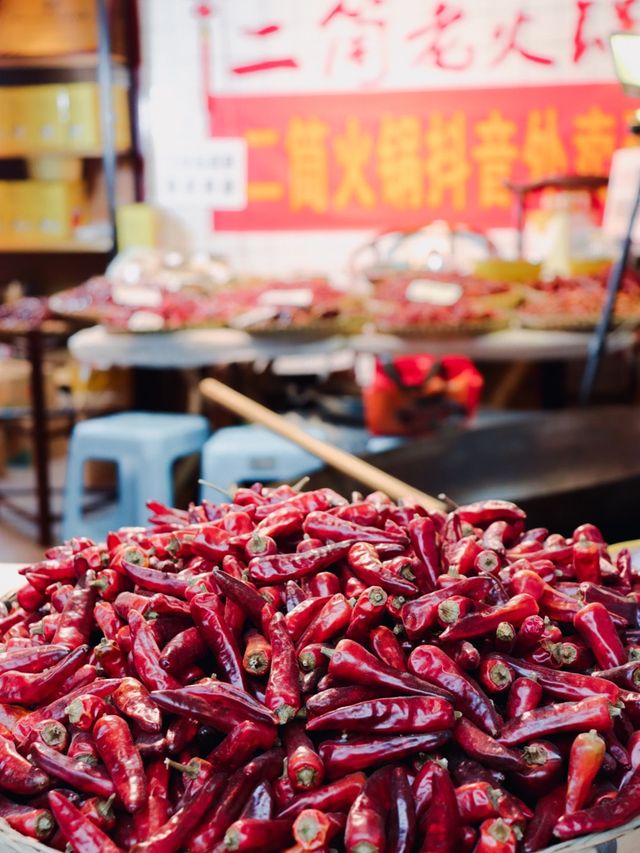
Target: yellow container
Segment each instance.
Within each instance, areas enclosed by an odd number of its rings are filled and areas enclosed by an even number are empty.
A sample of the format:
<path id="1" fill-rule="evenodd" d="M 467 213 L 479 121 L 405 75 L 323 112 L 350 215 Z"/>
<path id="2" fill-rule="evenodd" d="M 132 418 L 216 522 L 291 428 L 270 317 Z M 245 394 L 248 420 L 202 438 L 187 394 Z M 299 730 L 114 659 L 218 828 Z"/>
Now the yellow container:
<path id="1" fill-rule="evenodd" d="M 575 258 L 570 260 L 569 265 L 569 274 L 576 276 L 585 276 L 596 275 L 610 266 L 612 262 L 612 258 L 603 258 L 581 259 Z"/>
<path id="2" fill-rule="evenodd" d="M 539 279 L 541 271 L 541 264 L 534 264 L 521 259 L 509 260 L 498 258 L 487 258 L 476 263 L 474 271 L 475 276 L 489 280 L 512 282 L 531 282 Z"/>
<path id="3" fill-rule="evenodd" d="M 47 241 L 64 240 L 72 238 L 74 228 L 84 221 L 85 199 L 83 184 L 79 182 L 45 181 L 29 181 L 30 189 L 29 197 L 31 206 L 29 219 L 35 222 L 35 235 L 37 240 Z"/>
<path id="4" fill-rule="evenodd" d="M 84 220 L 85 198 L 83 185 L 79 182 L 45 181 L 13 181 L 4 183 L 0 192 L 0 202 L 9 215 L 2 221 L 7 225 L 0 230 L 2 243 L 10 245 L 40 245 L 44 243 L 68 240 L 72 238 L 74 228 Z"/>
<path id="5" fill-rule="evenodd" d="M 10 204 L 8 184 L 10 182 L 0 181 L 0 243 L 5 244 L 9 239 Z"/>
<path id="6" fill-rule="evenodd" d="M 67 132 L 67 147 L 77 151 L 97 151 L 101 149 L 102 139 L 99 89 L 95 83 L 76 83 L 68 85 L 70 121 Z M 119 152 L 130 147 L 130 133 L 127 91 L 125 87 L 116 84 L 113 88 L 113 110 L 115 146 Z"/>
<path id="7" fill-rule="evenodd" d="M 27 159 L 26 164 L 27 176 L 30 180 L 45 181 L 57 181 L 74 182 L 82 180 L 82 159 L 58 154 L 45 154 Z"/>
<path id="8" fill-rule="evenodd" d="M 13 135 L 15 148 L 22 153 L 65 150 L 66 142 L 66 126 L 69 120 L 69 99 L 66 85 L 44 85 L 34 86 L 16 87 L 14 97 L 14 131 Z"/>
<path id="9" fill-rule="evenodd" d="M 29 181 L 11 181 L 6 184 L 9 208 L 8 231 L 8 239 L 10 243 L 14 242 L 18 243 L 34 241 L 36 232 L 36 221 L 34 216 L 35 204 L 34 188 Z"/>
<path id="10" fill-rule="evenodd" d="M 7 156 L 13 154 L 15 147 L 15 142 L 13 134 L 14 109 L 13 105 L 15 100 L 14 91 L 12 87 L 4 87 L 0 89 L 0 154 Z"/>
<path id="11" fill-rule="evenodd" d="M 157 247 L 157 215 L 153 207 L 144 203 L 133 203 L 119 206 L 116 212 L 116 221 L 118 236 L 119 251 L 123 251 L 128 248 L 149 247 Z"/>

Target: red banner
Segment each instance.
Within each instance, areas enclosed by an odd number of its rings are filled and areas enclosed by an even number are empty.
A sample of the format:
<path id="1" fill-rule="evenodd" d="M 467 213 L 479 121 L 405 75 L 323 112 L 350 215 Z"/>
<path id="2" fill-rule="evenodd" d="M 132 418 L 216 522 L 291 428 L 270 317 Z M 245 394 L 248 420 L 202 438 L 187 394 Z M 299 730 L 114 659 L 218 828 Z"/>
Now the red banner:
<path id="1" fill-rule="evenodd" d="M 445 91 L 254 97 L 220 97 L 210 102 L 211 130 L 218 136 L 244 137 L 248 145 L 248 206 L 244 211 L 215 213 L 215 230 L 307 230 L 311 229 L 411 227 L 441 218 L 479 228 L 514 225 L 512 194 L 504 186 L 504 180 L 535 180 L 558 174 L 606 175 L 613 150 L 632 141 L 626 124 L 634 105 L 615 84 L 603 84 Z"/>

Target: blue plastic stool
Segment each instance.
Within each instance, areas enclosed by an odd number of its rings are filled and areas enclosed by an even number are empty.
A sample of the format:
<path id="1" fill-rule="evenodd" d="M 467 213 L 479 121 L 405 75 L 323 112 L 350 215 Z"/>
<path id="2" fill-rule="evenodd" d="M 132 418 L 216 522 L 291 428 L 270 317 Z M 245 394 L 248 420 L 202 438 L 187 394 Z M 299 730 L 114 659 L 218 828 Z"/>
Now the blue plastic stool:
<path id="1" fill-rule="evenodd" d="M 152 498 L 171 505 L 173 500 L 172 465 L 177 459 L 201 451 L 209 433 L 208 421 L 202 416 L 190 415 L 132 412 L 87 420 L 76 425 L 71 436 L 64 496 L 62 537 L 67 538 L 82 534 L 98 540 L 103 539 L 108 531 L 125 525 L 147 526 L 149 514 L 145 501 Z M 82 515 L 84 465 L 89 460 L 105 460 L 117 463 L 119 502 L 109 510 L 87 516 Z"/>
<path id="2" fill-rule="evenodd" d="M 297 479 L 322 467 L 324 463 L 316 457 L 303 450 L 296 445 L 262 427 L 249 425 L 219 429 L 205 444 L 202 453 L 202 478 L 223 488 L 239 483 L 272 482 Z M 228 499 L 203 485 L 201 495 L 211 502 L 220 503 Z M 325 431 L 315 426 L 305 431 L 321 439 L 326 439 Z"/>

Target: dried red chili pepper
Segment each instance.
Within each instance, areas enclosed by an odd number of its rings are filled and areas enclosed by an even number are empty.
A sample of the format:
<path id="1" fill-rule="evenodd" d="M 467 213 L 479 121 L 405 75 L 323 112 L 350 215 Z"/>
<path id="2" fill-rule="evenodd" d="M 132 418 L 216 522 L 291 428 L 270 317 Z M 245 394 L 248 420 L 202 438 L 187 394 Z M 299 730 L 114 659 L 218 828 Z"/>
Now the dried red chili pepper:
<path id="1" fill-rule="evenodd" d="M 107 798 L 114 793 L 114 786 L 112 781 L 101 768 L 94 767 L 88 762 L 62 754 L 42 743 L 33 743 L 31 750 L 31 755 L 37 766 L 50 775 L 60 779 L 64 782 L 87 794 Z"/>
<path id="2" fill-rule="evenodd" d="M 477 613 L 469 614 L 444 631 L 440 638 L 443 642 L 483 636 L 494 631 L 499 624 L 506 621 L 514 625 L 518 625 L 528 616 L 537 614 L 538 608 L 536 600 L 528 594 L 521 594 L 513 597 L 505 604 Z"/>
<path id="3" fill-rule="evenodd" d="M 526 712 L 538 707 L 542 698 L 543 690 L 538 681 L 525 676 L 521 676 L 513 681 L 509 689 L 506 708 L 508 718 L 511 719 L 517 718 Z"/>
<path id="4" fill-rule="evenodd" d="M 96 597 L 94 590 L 90 586 L 85 588 L 76 588 L 70 596 L 59 618 L 53 640 L 53 644 L 61 644 L 73 649 L 88 643 L 93 625 L 93 609 Z"/>
<path id="5" fill-rule="evenodd" d="M 331 639 L 349 625 L 353 608 L 342 593 L 338 593 L 330 598 L 306 628 L 297 642 L 296 648 L 301 649 L 310 644 L 326 642 Z"/>
<path id="6" fill-rule="evenodd" d="M 515 772 L 526 770 L 526 766 L 520 754 L 510 749 L 500 742 L 496 740 L 476 726 L 469 720 L 463 717 L 457 721 L 453 731 L 453 739 L 467 755 L 494 769 Z"/>
<path id="7" fill-rule="evenodd" d="M 205 593 L 195 596 L 191 601 L 191 609 L 194 620 L 197 624 L 205 640 L 213 653 L 222 675 L 231 684 L 241 689 L 245 689 L 244 674 L 240 652 L 234 636 L 224 621 L 224 611 L 218 596 L 212 593 Z"/>
<path id="8" fill-rule="evenodd" d="M 60 661 L 44 671 L 35 673 L 14 671 L 6 671 L 0 675 L 0 702 L 24 705 L 31 705 L 40 704 L 53 696 L 69 676 L 75 672 L 86 658 L 88 653 L 88 647 L 84 645 L 70 652 Z"/>
<path id="9" fill-rule="evenodd" d="M 417 676 L 446 690 L 455 708 L 465 714 L 475 723 L 494 736 L 499 731 L 501 720 L 489 698 L 445 652 L 437 647 L 428 645 L 422 645 L 415 648 L 408 660 L 409 669 Z"/>
<path id="10" fill-rule="evenodd" d="M 339 578 L 334 574 L 330 572 L 320 572 L 309 579 L 309 591 L 311 595 L 315 597 L 320 596 L 332 596 L 341 591 Z"/>
<path id="11" fill-rule="evenodd" d="M 300 651 L 298 655 L 298 661 L 301 669 L 308 673 L 324 669 L 328 666 L 328 657 L 326 651 L 332 647 L 322 643 L 315 643 L 304 647 Z"/>
<path id="12" fill-rule="evenodd" d="M 599 602 L 604 605 L 609 613 L 625 620 L 633 627 L 637 627 L 640 623 L 640 605 L 628 595 L 623 595 L 612 589 L 591 583 L 580 583 L 579 591 L 585 603 Z"/>
<path id="13" fill-rule="evenodd" d="M 91 730 L 95 722 L 109 710 L 107 703 L 101 697 L 90 694 L 75 697 L 69 704 L 66 709 L 66 713 L 69 723 L 80 731 L 87 732 Z"/>
<path id="14" fill-rule="evenodd" d="M 110 602 L 103 601 L 99 601 L 95 604 L 93 614 L 95 621 L 107 640 L 116 641 L 118 632 L 122 626 L 123 623 Z"/>
<path id="15" fill-rule="evenodd" d="M 53 831 L 55 824 L 51 812 L 47 809 L 33 805 L 15 803 L 0 795 L 0 818 L 6 821 L 11 828 L 24 835 L 40 841 L 47 839 Z"/>
<path id="16" fill-rule="evenodd" d="M 310 808 L 302 811 L 296 818 L 293 824 L 292 830 L 294 838 L 299 846 L 300 850 L 306 853 L 310 851 L 322 851 L 326 849 L 331 838 L 344 828 L 345 816 L 337 812 L 330 812 L 326 813 L 315 808 Z"/>
<path id="17" fill-rule="evenodd" d="M 448 567 L 449 574 L 464 575 L 470 574 L 475 568 L 475 563 L 482 550 L 482 547 L 473 535 L 463 537 L 458 541 L 446 543 L 443 548 L 443 555 L 445 563 Z"/>
<path id="18" fill-rule="evenodd" d="M 149 838 L 144 841 L 133 846 L 132 853 L 171 853 L 181 848 L 197 828 L 199 823 L 211 808 L 218 798 L 227 780 L 227 775 L 221 772 L 215 773 L 209 767 L 209 772 L 201 779 L 197 790 L 193 792 L 188 802 L 180 805 L 167 821 Z"/>
<path id="19" fill-rule="evenodd" d="M 454 722 L 453 706 L 445 700 L 438 697 L 416 696 L 402 697 L 380 698 L 367 700 L 357 704 L 343 707 L 312 718 L 307 724 L 307 730 L 312 731 L 331 729 L 346 732 L 370 732 L 394 734 L 422 733 L 452 729 Z"/>
<path id="20" fill-rule="evenodd" d="M 302 725 L 297 723 L 292 723 L 284 730 L 284 744 L 287 755 L 287 773 L 295 791 L 310 790 L 321 786 L 324 776 L 324 765 L 313 744 L 306 734 Z"/>
<path id="21" fill-rule="evenodd" d="M 592 582 L 598 585 L 601 581 L 600 564 L 601 549 L 600 545 L 587 539 L 580 539 L 573 546 L 573 570 L 576 578 L 581 582 Z"/>
<path id="22" fill-rule="evenodd" d="M 249 564 L 250 578 L 258 583 L 280 583 L 286 580 L 299 578 L 314 573 L 334 564 L 347 555 L 354 541 L 346 540 L 330 544 L 304 553 L 282 554 L 254 558 Z"/>
<path id="23" fill-rule="evenodd" d="M 66 841 L 71 845 L 74 850 L 81 850 L 85 853 L 122 853 L 121 849 L 97 826 L 75 806 L 64 795 L 57 791 L 51 791 L 48 797 L 50 806 L 59 827 Z"/>
<path id="24" fill-rule="evenodd" d="M 358 703 L 384 694 L 384 690 L 355 685 L 351 686 L 326 689 L 308 698 L 306 704 L 307 714 L 318 715 L 341 707 Z"/>
<path id="25" fill-rule="evenodd" d="M 133 678 L 124 678 L 111 697 L 112 704 L 126 717 L 132 720 L 143 732 L 161 732 L 162 722 L 160 711 L 151 699 L 148 691 L 139 681 Z"/>
<path id="26" fill-rule="evenodd" d="M 209 647 L 202 638 L 197 627 L 190 627 L 175 635 L 163 648 L 160 655 L 159 662 L 163 669 L 176 676 L 209 653 Z"/>
<path id="27" fill-rule="evenodd" d="M 549 740 L 536 740 L 527 744 L 522 752 L 522 759 L 526 767 L 524 772 L 511 774 L 510 783 L 525 796 L 532 798 L 541 796 L 558 783 L 561 779 L 565 765 L 565 756 L 558 746 Z"/>
<path id="28" fill-rule="evenodd" d="M 351 612 L 350 619 L 345 636 L 347 638 L 362 643 L 367 637 L 371 629 L 380 622 L 386 610 L 387 593 L 379 586 L 372 586 L 364 590 L 360 595 Z"/>
<path id="29" fill-rule="evenodd" d="M 267 709 L 247 694 L 221 682 L 210 680 L 206 683 L 197 683 L 174 690 L 156 691 L 151 694 L 151 699 L 162 709 L 170 713 L 177 714 L 203 723 L 225 732 L 230 731 L 241 722 L 247 720 L 264 724 L 273 724 L 272 716 Z"/>
<path id="30" fill-rule="evenodd" d="M 35 725 L 31 731 L 28 743 L 40 742 L 54 749 L 59 752 L 66 752 L 69 742 L 69 735 L 66 728 L 60 722 L 53 720 L 43 720 Z M 4 736 L 10 735 L 9 731 L 5 729 Z"/>
<path id="31" fill-rule="evenodd" d="M 263 675 L 267 673 L 271 664 L 272 652 L 270 643 L 260 634 L 256 630 L 251 630 L 247 632 L 245 639 L 246 641 L 245 650 L 243 656 L 243 666 L 246 672 L 253 675 Z"/>
<path id="32" fill-rule="evenodd" d="M 259 521 L 268 517 L 275 512 L 280 512 L 284 510 L 301 512 L 305 516 L 316 511 L 325 511 L 335 506 L 345 506 L 348 502 L 331 489 L 320 489 L 313 491 L 294 495 L 276 505 L 261 505 L 256 508 L 255 519 Z"/>
<path id="33" fill-rule="evenodd" d="M 594 730 L 577 735 L 571 747 L 567 781 L 567 793 L 564 814 L 570 815 L 581 809 L 585 804 L 589 796 L 592 784 L 602 765 L 604 759 L 606 747 L 604 739 Z"/>
<path id="34" fill-rule="evenodd" d="M 264 820 L 269 820 L 273 817 L 275 809 L 275 796 L 271 782 L 263 782 L 256 787 L 249 797 L 240 815 L 240 818 L 252 818 Z"/>
<path id="35" fill-rule="evenodd" d="M 283 754 L 281 750 L 273 749 L 264 753 L 239 770 L 228 780 L 223 794 L 210 814 L 205 817 L 189 840 L 189 853 L 209 853 L 216 843 L 221 840 L 228 828 L 240 814 L 245 803 L 256 786 L 266 780 L 273 781 L 279 774 L 282 766 Z"/>
<path id="36" fill-rule="evenodd" d="M 352 804 L 347 817 L 344 834 L 345 849 L 354 853 L 365 850 L 374 853 L 383 853 L 386 847 L 386 835 L 385 831 L 386 815 L 389 805 L 389 775 L 387 770 L 378 771 L 368 778 L 362 790 Z"/>
<path id="37" fill-rule="evenodd" d="M 609 702 L 606 696 L 589 696 L 574 704 L 570 702 L 544 706 L 528 712 L 521 717 L 506 723 L 500 734 L 500 741 L 506 744 L 512 745 L 528 741 L 537 737 L 564 732 L 577 731 L 593 728 L 603 733 L 611 729 L 613 724 Z"/>
<path id="38" fill-rule="evenodd" d="M 298 663 L 295 648 L 286 629 L 285 617 L 280 613 L 275 613 L 270 624 L 270 639 L 273 655 L 265 697 L 265 705 L 276 713 L 281 724 L 285 723 L 297 713 L 301 705 Z"/>
<path id="39" fill-rule="evenodd" d="M 605 669 L 623 664 L 627 659 L 624 648 L 606 608 L 602 603 L 593 602 L 581 608 L 574 618 L 574 626 L 593 652 L 600 668 Z"/>
<path id="40" fill-rule="evenodd" d="M 500 818 L 488 819 L 481 824 L 479 829 L 480 835 L 478 842 L 475 848 L 475 853 L 516 853 L 518 845 L 518 838 L 512 826 Z"/>
<path id="41" fill-rule="evenodd" d="M 369 639 L 371 647 L 374 652 L 380 659 L 385 664 L 399 671 L 403 672 L 407 670 L 407 666 L 403 650 L 395 634 L 386 625 L 379 625 L 371 630 L 369 634 Z"/>
<path id="42" fill-rule="evenodd" d="M 305 630 L 329 599 L 328 597 L 319 597 L 315 598 L 307 598 L 285 615 L 285 623 L 287 631 L 294 643 L 298 641 Z"/>
<path id="43" fill-rule="evenodd" d="M 497 655 L 498 659 L 507 663 L 519 676 L 526 676 L 538 680 L 544 691 L 554 698 L 566 700 L 580 700 L 586 696 L 605 695 L 613 705 L 619 700 L 621 693 L 620 688 L 607 680 L 583 674 L 556 670 L 543 666 L 503 655 Z"/>
<path id="44" fill-rule="evenodd" d="M 132 660 L 138 676 L 144 685 L 150 690 L 173 689 L 179 687 L 179 683 L 160 665 L 160 650 L 152 629 L 149 623 L 145 621 L 141 614 L 134 610 L 130 610 L 128 615 L 129 627 L 131 631 L 132 645 Z"/>
<path id="45" fill-rule="evenodd" d="M 290 820 L 282 819 L 261 820 L 257 819 L 239 819 L 232 824 L 226 832 L 224 838 L 224 849 L 241 853 L 270 853 L 281 849 L 292 839 L 292 825 Z"/>
<path id="46" fill-rule="evenodd" d="M 385 567 L 379 558 L 374 545 L 367 542 L 356 542 L 349 551 L 348 556 L 349 566 L 358 579 L 370 586 L 381 586 L 386 592 L 399 595 L 410 596 L 418 592 L 417 586 L 409 580 L 396 574 Z"/>
<path id="47" fill-rule="evenodd" d="M 448 647 L 448 651 L 449 655 L 459 667 L 468 672 L 476 670 L 479 667 L 481 658 L 478 649 L 473 644 L 468 641 L 463 640 L 455 643 Z"/>
<path id="48" fill-rule="evenodd" d="M 560 818 L 554 828 L 553 835 L 562 840 L 593 832 L 599 832 L 620 826 L 637 816 L 640 812 L 640 771 L 636 770 L 626 784 L 621 788 L 617 797 L 613 799 L 605 799 L 591 807 Z"/>
<path id="49" fill-rule="evenodd" d="M 325 740 L 320 746 L 318 752 L 324 763 L 328 778 L 334 779 L 342 775 L 399 760 L 418 752 L 429 752 L 444 744 L 450 737 L 448 730 L 434 733 L 351 738 L 344 740 Z"/>
<path id="50" fill-rule="evenodd" d="M 387 821 L 388 825 L 386 853 L 412 853 L 416 836 L 416 812 L 414 796 L 405 769 L 401 767 L 394 767 L 391 773 L 390 784 L 390 809 Z"/>
<path id="51" fill-rule="evenodd" d="M 552 840 L 554 827 L 563 813 L 566 795 L 566 790 L 564 786 L 558 786 L 548 794 L 540 798 L 536 803 L 533 819 L 528 822 L 522 843 L 523 853 L 534 853 L 547 847 Z"/>
<path id="52" fill-rule="evenodd" d="M 473 610 L 474 608 L 473 602 L 468 597 L 455 595 L 449 597 L 440 603 L 437 608 L 437 621 L 442 628 L 446 628 L 454 624 Z"/>
<path id="53" fill-rule="evenodd" d="M 436 850 L 443 853 L 454 853 L 457 847 L 461 826 L 455 791 L 448 771 L 436 763 L 433 768 L 433 791 L 430 804 L 422 823 L 424 838 L 421 848 L 422 853 L 428 853 Z"/>
<path id="54" fill-rule="evenodd" d="M 294 610 L 295 607 L 303 602 L 308 596 L 300 586 L 294 581 L 287 581 L 285 585 L 285 609 L 287 614 Z"/>
<path id="55" fill-rule="evenodd" d="M 402 694 L 415 694 L 429 696 L 439 696 L 452 702 L 452 693 L 410 673 L 397 671 L 378 660 L 362 646 L 350 640 L 341 640 L 330 658 L 329 673 L 340 679 L 371 687 L 382 687 L 387 692 L 392 691 Z"/>
<path id="56" fill-rule="evenodd" d="M 141 808 L 145 803 L 147 792 L 146 780 L 143 763 L 139 753 L 135 746 L 127 723 L 121 718 L 114 715 L 104 715 L 95 724 L 93 734 L 98 751 L 111 777 L 116 791 L 126 810 L 132 813 Z"/>
<path id="57" fill-rule="evenodd" d="M 382 529 L 375 527 L 366 527 L 328 513 L 320 511 L 315 511 L 308 514 L 305 519 L 303 525 L 304 532 L 311 537 L 326 541 L 337 542 L 347 540 L 353 540 L 365 543 L 392 543 L 404 546 L 408 544 L 408 536 L 399 528 L 394 530 Z"/>
<path id="58" fill-rule="evenodd" d="M 230 769 L 234 770 L 245 763 L 258 750 L 266 751 L 274 746 L 277 736 L 277 731 L 274 725 L 269 725 L 245 720 L 232 728 L 230 732 L 217 747 L 213 749 L 207 757 L 212 764 L 221 769 Z"/>
<path id="59" fill-rule="evenodd" d="M 355 772 L 344 776 L 337 780 L 314 790 L 296 795 L 284 808 L 280 809 L 278 816 L 284 818 L 295 818 L 307 809 L 314 808 L 324 812 L 335 812 L 348 810 L 362 789 L 366 781 L 365 773 Z"/>
<path id="60" fill-rule="evenodd" d="M 143 807 L 134 814 L 133 819 L 138 838 L 147 839 L 155 835 L 166 822 L 170 814 L 169 793 L 169 768 L 163 758 L 155 758 L 146 765 L 147 789 L 147 800 Z"/>
<path id="61" fill-rule="evenodd" d="M 44 645 L 39 647 L 14 648 L 0 653 L 0 674 L 9 671 L 16 671 L 34 673 L 38 673 L 55 664 L 68 654 L 68 650 L 63 646 Z"/>
<path id="62" fill-rule="evenodd" d="M 514 679 L 513 670 L 506 664 L 500 660 L 495 658 L 491 655 L 487 655 L 482 658 L 478 675 L 480 683 L 485 689 L 491 693 L 500 693 L 510 689 Z"/>
<path id="63" fill-rule="evenodd" d="M 413 640 L 421 638 L 432 625 L 436 617 L 436 608 L 440 603 L 453 595 L 459 595 L 466 596 L 477 602 L 489 596 L 495 588 L 495 579 L 490 576 L 475 576 L 457 580 L 445 589 L 438 589 L 404 604 L 401 616 L 403 625 L 409 638 Z"/>

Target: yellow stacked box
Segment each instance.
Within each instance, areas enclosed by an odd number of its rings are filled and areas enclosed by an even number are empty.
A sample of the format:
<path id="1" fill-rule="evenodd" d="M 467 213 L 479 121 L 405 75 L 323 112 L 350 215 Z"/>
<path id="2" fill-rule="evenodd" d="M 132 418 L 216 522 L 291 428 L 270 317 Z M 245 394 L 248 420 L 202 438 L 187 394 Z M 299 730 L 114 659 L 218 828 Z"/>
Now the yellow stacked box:
<path id="1" fill-rule="evenodd" d="M 55 152 L 97 155 L 101 153 L 102 143 L 99 88 L 96 83 L 72 83 L 0 88 L 0 154 L 24 156 Z M 121 151 L 130 147 L 130 130 L 126 88 L 117 84 L 112 90 L 116 148 Z"/>
<path id="2" fill-rule="evenodd" d="M 0 183 L 0 241 L 3 246 L 41 245 L 43 243 L 64 241 L 72 238 L 75 227 L 84 221 L 85 199 L 84 188 L 81 182 L 49 181 L 14 181 Z"/>
<path id="3" fill-rule="evenodd" d="M 0 181 L 0 245 L 8 242 L 9 238 L 9 182 L 4 181 Z"/>
<path id="4" fill-rule="evenodd" d="M 14 89 L 7 87 L 5 88 L 0 88 L 0 154 L 7 156 L 13 154 L 15 148 L 14 129 L 13 125 L 14 115 Z"/>
<path id="5" fill-rule="evenodd" d="M 95 83 L 75 83 L 68 86 L 70 119 L 68 130 L 67 145 L 72 151 L 99 150 L 102 144 L 99 89 Z M 115 141 L 116 149 L 122 151 L 130 146 L 130 131 L 126 89 L 121 86 L 114 86 L 112 91 Z"/>

